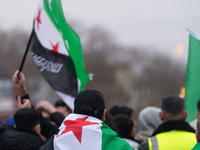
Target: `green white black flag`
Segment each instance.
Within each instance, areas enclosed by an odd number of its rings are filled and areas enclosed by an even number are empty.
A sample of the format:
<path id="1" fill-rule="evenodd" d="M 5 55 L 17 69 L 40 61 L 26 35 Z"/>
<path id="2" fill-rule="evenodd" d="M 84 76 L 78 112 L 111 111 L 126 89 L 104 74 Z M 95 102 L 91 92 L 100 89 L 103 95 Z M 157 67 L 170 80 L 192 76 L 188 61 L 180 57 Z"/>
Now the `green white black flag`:
<path id="1" fill-rule="evenodd" d="M 32 46 L 32 55 L 35 62 L 39 70 L 44 77 L 56 92 L 66 103 L 69 107 L 73 109 L 73 105 L 74 99 L 78 93 L 78 92 L 82 91 L 91 76 L 86 72 L 85 72 L 83 55 L 82 50 L 81 43 L 79 37 L 67 23 L 64 17 L 60 0 L 40 0 L 39 6 L 36 12 L 34 20 L 33 35 L 31 42 Z"/>

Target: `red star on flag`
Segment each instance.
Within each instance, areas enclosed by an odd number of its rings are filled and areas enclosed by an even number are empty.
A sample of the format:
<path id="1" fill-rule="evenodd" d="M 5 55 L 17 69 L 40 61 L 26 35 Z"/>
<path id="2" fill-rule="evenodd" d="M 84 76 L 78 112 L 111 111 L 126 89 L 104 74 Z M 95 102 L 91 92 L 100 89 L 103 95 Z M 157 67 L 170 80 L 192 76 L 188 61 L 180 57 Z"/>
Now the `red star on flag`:
<path id="1" fill-rule="evenodd" d="M 51 41 L 50 42 L 52 46 L 52 51 L 59 53 L 58 52 L 59 42 L 57 42 L 54 46 L 53 43 Z"/>
<path id="2" fill-rule="evenodd" d="M 39 24 L 42 24 L 40 16 L 41 15 L 42 7 L 40 10 L 39 8 L 38 15 L 36 18 L 37 24 L 37 28 L 39 31 Z"/>
<path id="3" fill-rule="evenodd" d="M 57 137 L 70 131 L 74 132 L 73 133 L 80 143 L 81 143 L 82 129 L 83 126 L 86 126 L 95 124 L 99 124 L 99 123 L 87 121 L 86 120 L 89 116 L 82 118 L 78 118 L 75 120 L 68 120 L 64 121 L 64 125 L 66 126 L 65 128 L 60 135 L 57 135 Z"/>

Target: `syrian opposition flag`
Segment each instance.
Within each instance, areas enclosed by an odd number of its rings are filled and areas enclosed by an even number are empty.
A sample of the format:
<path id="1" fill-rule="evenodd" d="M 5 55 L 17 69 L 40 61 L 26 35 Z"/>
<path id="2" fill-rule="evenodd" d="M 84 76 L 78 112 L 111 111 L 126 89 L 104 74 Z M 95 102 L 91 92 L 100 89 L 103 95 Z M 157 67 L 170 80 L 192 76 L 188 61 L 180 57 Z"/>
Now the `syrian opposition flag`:
<path id="1" fill-rule="evenodd" d="M 189 49 L 188 62 L 186 80 L 186 91 L 185 95 L 186 105 L 186 110 L 188 111 L 188 115 L 187 120 L 189 122 L 195 119 L 196 119 L 197 106 L 197 102 L 200 98 L 200 37 L 199 37 L 194 33 L 191 31 L 190 30 L 189 43 Z"/>
<path id="2" fill-rule="evenodd" d="M 77 114 L 69 114 L 65 119 L 59 128 L 59 133 L 56 135 L 54 135 L 54 140 L 53 142 L 54 150 L 107 150 L 132 150 L 132 149 L 128 143 L 123 139 L 118 137 L 116 132 L 110 129 L 107 125 L 97 118 L 85 115 Z"/>
<path id="3" fill-rule="evenodd" d="M 91 76 L 85 72 L 83 55 L 80 41 L 79 37 L 67 23 L 64 17 L 60 0 L 40 0 L 39 6 L 36 13 L 34 20 L 34 24 L 31 43 L 32 47 L 32 56 L 36 65 L 41 73 L 48 82 L 56 92 L 66 103 L 73 110 L 73 105 L 74 99 L 79 92 L 82 91 Z"/>

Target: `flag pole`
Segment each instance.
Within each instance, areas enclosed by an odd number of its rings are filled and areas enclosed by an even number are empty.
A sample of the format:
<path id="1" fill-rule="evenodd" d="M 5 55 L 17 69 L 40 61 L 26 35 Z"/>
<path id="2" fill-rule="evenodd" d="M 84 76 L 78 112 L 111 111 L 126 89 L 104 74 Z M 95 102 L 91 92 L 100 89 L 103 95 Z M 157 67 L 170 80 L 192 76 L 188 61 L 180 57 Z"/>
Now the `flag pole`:
<path id="1" fill-rule="evenodd" d="M 29 38 L 28 42 L 25 53 L 24 54 L 21 64 L 19 69 L 18 76 L 19 78 L 19 74 L 22 70 L 24 65 L 25 60 L 27 56 L 28 51 L 30 46 L 32 35 L 33 37 L 33 29 Z"/>

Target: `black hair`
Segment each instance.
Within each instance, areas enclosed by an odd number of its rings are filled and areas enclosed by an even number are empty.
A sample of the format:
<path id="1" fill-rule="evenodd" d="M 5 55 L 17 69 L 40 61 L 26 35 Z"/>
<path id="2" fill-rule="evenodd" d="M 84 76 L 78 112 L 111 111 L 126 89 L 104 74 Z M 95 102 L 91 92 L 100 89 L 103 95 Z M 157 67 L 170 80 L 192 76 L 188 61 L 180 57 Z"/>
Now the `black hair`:
<path id="1" fill-rule="evenodd" d="M 132 120 L 127 115 L 123 114 L 117 114 L 119 115 L 115 115 L 115 117 L 114 117 L 116 125 L 119 131 L 121 137 L 126 138 L 132 138 L 131 135 L 132 130 L 134 126 L 134 124 Z"/>
<path id="2" fill-rule="evenodd" d="M 175 115 L 181 113 L 185 108 L 185 100 L 182 98 L 178 96 L 169 96 L 164 98 L 163 97 L 161 107 L 163 111 L 167 111 L 165 112 Z"/>
<path id="3" fill-rule="evenodd" d="M 28 128 L 32 130 L 33 130 L 33 129 L 36 125 L 40 123 L 41 115 L 39 112 L 33 109 L 29 108 L 22 108 L 18 110 L 17 110 L 15 114 L 14 115 L 14 119 L 17 127 L 23 127 Z"/>
<path id="4" fill-rule="evenodd" d="M 62 100 L 59 100 L 55 102 L 55 107 L 61 107 L 59 106 L 64 107 L 66 107 L 66 109 L 70 114 L 72 111 L 66 103 Z"/>
<path id="5" fill-rule="evenodd" d="M 130 118 L 132 116 L 133 112 L 134 111 L 130 108 L 126 106 L 120 106 L 116 105 L 112 107 L 109 111 L 109 113 L 113 116 L 120 114 L 125 114 L 129 116 Z"/>
<path id="6" fill-rule="evenodd" d="M 117 127 L 115 121 L 114 117 L 107 111 L 106 110 L 105 119 L 107 119 L 103 122 L 107 125 L 118 134 L 119 137 L 121 137 L 121 136 Z"/>

